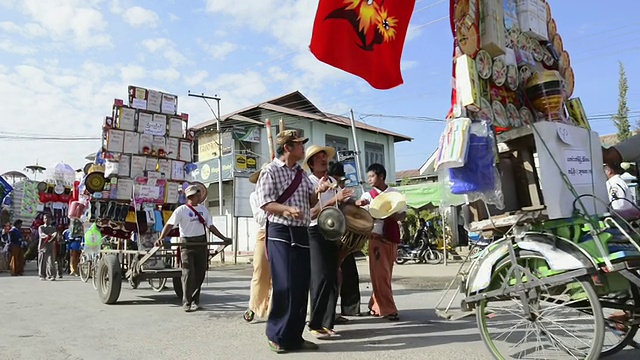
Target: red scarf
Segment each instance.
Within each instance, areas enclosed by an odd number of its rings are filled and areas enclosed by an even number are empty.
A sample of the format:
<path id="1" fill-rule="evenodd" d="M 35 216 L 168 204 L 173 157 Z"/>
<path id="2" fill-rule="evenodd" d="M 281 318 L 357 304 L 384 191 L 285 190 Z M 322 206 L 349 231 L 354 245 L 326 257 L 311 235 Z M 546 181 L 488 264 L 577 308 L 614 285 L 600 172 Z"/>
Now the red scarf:
<path id="1" fill-rule="evenodd" d="M 394 218 L 394 216 L 390 216 L 384 219 L 383 232 L 383 237 L 389 241 L 397 244 L 401 242 L 400 229 L 398 223 Z M 374 200 L 380 193 L 374 188 L 372 188 L 369 193 Z"/>

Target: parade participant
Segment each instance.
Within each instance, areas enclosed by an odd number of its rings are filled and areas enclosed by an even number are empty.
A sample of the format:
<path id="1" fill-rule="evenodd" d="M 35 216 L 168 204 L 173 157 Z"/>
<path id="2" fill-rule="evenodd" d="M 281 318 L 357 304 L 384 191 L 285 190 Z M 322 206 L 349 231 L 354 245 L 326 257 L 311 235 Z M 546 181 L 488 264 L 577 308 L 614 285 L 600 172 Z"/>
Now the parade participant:
<path id="1" fill-rule="evenodd" d="M 376 317 L 381 316 L 392 321 L 399 321 L 398 312 L 394 300 L 391 282 L 394 262 L 397 256 L 397 245 L 400 241 L 400 231 L 397 221 L 403 221 L 406 215 L 406 208 L 404 210 L 383 220 L 375 219 L 371 240 L 369 240 L 369 267 L 373 291 L 369 304 L 369 314 Z M 370 202 L 380 194 L 398 191 L 386 185 L 386 170 L 383 165 L 374 163 L 367 168 L 368 183 L 373 188 L 368 192 L 363 193 L 361 198 Z"/>
<path id="2" fill-rule="evenodd" d="M 636 206 L 632 196 L 632 194 L 626 182 L 620 176 L 625 172 L 620 165 L 614 164 L 609 164 L 604 166 L 604 170 L 607 177 L 606 185 L 611 209 L 615 211 L 624 217 L 637 217 L 639 212 L 640 212 Z"/>
<path id="3" fill-rule="evenodd" d="M 15 220 L 12 227 L 9 231 L 9 240 L 10 272 L 12 276 L 22 276 L 24 273 L 24 267 L 25 263 L 24 254 L 25 242 L 23 238 L 21 229 L 22 227 L 22 220 Z"/>
<path id="4" fill-rule="evenodd" d="M 55 253 L 54 251 L 55 266 L 58 278 L 62 278 L 62 275 L 65 271 L 65 264 L 67 252 L 65 239 L 63 237 L 61 233 L 57 233 L 57 235 L 54 241 Z"/>
<path id="5" fill-rule="evenodd" d="M 338 188 L 338 191 L 328 191 L 321 195 L 320 201 L 311 210 L 311 222 L 308 230 L 309 236 L 311 274 L 310 281 L 311 308 L 308 328 L 316 338 L 322 339 L 337 335 L 334 329 L 338 296 L 338 267 L 339 248 L 336 241 L 330 241 L 325 239 L 319 229 L 317 218 L 323 207 L 334 206 L 353 195 L 353 190 Z M 328 166 L 328 159 L 333 158 L 336 152 L 334 148 L 312 145 L 307 149 L 303 166 L 311 171 L 309 178 L 314 186 L 318 186 L 323 179 L 337 188 L 337 181 L 327 174 Z"/>
<path id="6" fill-rule="evenodd" d="M 174 211 L 166 223 L 159 237 L 155 243 L 156 247 L 163 247 L 168 233 L 177 226 L 180 233 L 182 271 L 183 307 L 184 312 L 191 312 L 200 309 L 200 300 L 201 286 L 205 278 L 208 264 L 207 230 L 227 243 L 231 243 L 231 239 L 224 236 L 211 222 L 211 217 L 206 207 L 200 203 L 202 199 L 201 190 L 195 185 L 190 185 L 185 190 L 185 195 L 187 199 L 187 203 L 180 206 Z"/>
<path id="7" fill-rule="evenodd" d="M 81 254 L 81 244 L 84 236 L 83 232 L 82 223 L 78 220 L 74 219 L 71 224 L 70 228 L 63 232 L 63 236 L 67 244 L 67 249 L 69 253 L 69 261 L 70 275 L 79 276 L 78 270 L 78 266 Z"/>
<path id="8" fill-rule="evenodd" d="M 339 295 L 341 308 L 340 315 L 336 316 L 335 324 L 342 324 L 348 321 L 344 316 L 360 316 L 361 296 L 359 286 L 359 276 L 355 258 L 355 253 L 351 252 L 347 256 L 338 256 L 343 259 L 339 267 L 338 275 Z M 345 188 L 345 184 L 346 178 L 343 164 L 339 162 L 334 162 L 329 165 L 328 173 L 337 183 L 340 188 Z M 355 201 L 351 198 L 343 200 L 343 203 L 349 203 L 353 202 L 356 206 L 366 205 L 366 201 L 360 200 Z"/>
<path id="9" fill-rule="evenodd" d="M 271 350 L 278 353 L 289 351 L 317 349 L 317 345 L 301 338 L 305 325 L 310 276 L 309 239 L 307 229 L 310 222 L 310 209 L 318 202 L 318 194 L 328 190 L 328 185 L 323 181 L 316 190 L 297 162 L 305 157 L 304 145 L 309 139 L 300 137 L 296 130 L 284 130 L 276 136 L 276 149 L 277 157 L 263 171 L 257 183 L 257 191 L 260 207 L 268 213 L 266 229 L 266 243 L 272 278 L 272 305 L 267 322 L 266 333 Z"/>
<path id="10" fill-rule="evenodd" d="M 270 306 L 271 274 L 268 260 L 266 254 L 265 236 L 266 214 L 260 207 L 257 192 L 253 191 L 250 195 L 250 204 L 254 220 L 259 226 L 256 236 L 256 242 L 253 255 L 253 274 L 251 280 L 249 306 L 242 317 L 248 322 L 252 321 L 255 315 L 262 319 L 266 318 L 269 312 Z M 261 171 L 269 164 L 265 164 L 261 169 L 251 175 L 248 180 L 255 185 L 259 178 Z"/>
<path id="11" fill-rule="evenodd" d="M 56 276 L 55 259 L 54 260 L 55 252 L 55 243 L 54 239 L 57 235 L 55 226 L 51 225 L 50 215 L 46 214 L 43 217 L 43 225 L 38 226 L 38 235 L 39 239 L 38 246 L 38 265 L 39 277 L 41 281 L 47 280 L 54 281 Z"/>
<path id="12" fill-rule="evenodd" d="M 11 223 L 8 222 L 2 225 L 4 225 L 1 232 L 0 243 L 0 273 L 4 271 L 9 269 L 10 244 L 9 237 L 9 232 L 11 228 Z"/>

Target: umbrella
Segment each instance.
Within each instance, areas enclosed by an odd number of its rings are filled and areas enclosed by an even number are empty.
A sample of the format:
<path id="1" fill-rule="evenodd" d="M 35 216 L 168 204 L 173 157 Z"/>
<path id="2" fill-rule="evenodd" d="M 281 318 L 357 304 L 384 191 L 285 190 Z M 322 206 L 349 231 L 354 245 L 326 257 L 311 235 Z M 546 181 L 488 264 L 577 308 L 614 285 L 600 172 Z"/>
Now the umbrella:
<path id="1" fill-rule="evenodd" d="M 56 181 L 60 181 L 67 185 L 72 184 L 75 179 L 75 173 L 76 173 L 75 169 L 66 163 L 61 162 L 56 164 L 50 172 L 49 177 Z"/>
<path id="2" fill-rule="evenodd" d="M 0 176 L 7 178 L 10 178 L 12 182 L 12 184 L 15 184 L 16 180 L 28 179 L 27 178 L 29 177 L 27 175 L 21 172 L 17 171 L 8 171 L 1 175 Z"/>
<path id="3" fill-rule="evenodd" d="M 36 164 L 34 165 L 29 165 L 25 167 L 25 170 L 28 170 L 34 173 L 34 179 L 36 179 L 38 173 L 42 173 L 46 168 L 42 166 L 40 166 L 36 161 Z"/>

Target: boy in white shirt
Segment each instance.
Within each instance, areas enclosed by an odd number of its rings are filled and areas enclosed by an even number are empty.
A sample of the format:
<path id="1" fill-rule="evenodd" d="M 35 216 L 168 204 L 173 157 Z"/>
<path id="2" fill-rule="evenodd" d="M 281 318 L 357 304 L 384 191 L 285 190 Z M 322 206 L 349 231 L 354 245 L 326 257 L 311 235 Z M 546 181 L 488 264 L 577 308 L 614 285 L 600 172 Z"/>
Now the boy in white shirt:
<path id="1" fill-rule="evenodd" d="M 211 217 L 206 207 L 200 203 L 202 199 L 199 187 L 192 185 L 185 189 L 185 195 L 187 199 L 187 203 L 180 206 L 175 210 L 165 225 L 155 245 L 163 246 L 168 233 L 175 227 L 179 227 L 181 248 L 183 303 L 183 310 L 187 312 L 195 311 L 199 309 L 201 286 L 204 280 L 208 266 L 207 230 L 227 243 L 231 243 L 231 239 L 224 236 L 219 231 L 211 222 Z"/>

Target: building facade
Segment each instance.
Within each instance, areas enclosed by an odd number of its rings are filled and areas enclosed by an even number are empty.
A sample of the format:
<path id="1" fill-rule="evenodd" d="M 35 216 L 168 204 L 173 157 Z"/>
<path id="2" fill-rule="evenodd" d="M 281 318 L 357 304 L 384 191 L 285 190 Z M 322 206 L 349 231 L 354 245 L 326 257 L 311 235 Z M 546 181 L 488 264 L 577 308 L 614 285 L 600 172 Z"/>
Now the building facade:
<path id="1" fill-rule="evenodd" d="M 266 119 L 270 119 L 273 137 L 280 131 L 280 123 L 283 122 L 286 129 L 296 129 L 303 136 L 309 138 L 309 145 L 314 144 L 334 147 L 339 151 L 356 150 L 350 119 L 346 117 L 323 112 L 301 93 L 297 91 L 286 95 L 230 113 L 221 117 L 220 124 L 221 132 L 217 133 L 217 120 L 213 119 L 194 126 L 195 138 L 194 151 L 197 156 L 197 168 L 193 173 L 194 180 L 208 185 L 208 194 L 207 205 L 218 226 L 230 233 L 236 234 L 238 252 L 252 252 L 256 227 L 252 219 L 248 199 L 255 186 L 248 182 L 248 176 L 270 160 L 269 145 L 265 124 Z M 395 143 L 402 141 L 412 141 L 409 137 L 356 121 L 355 125 L 360 157 L 360 180 L 365 180 L 362 175 L 367 166 L 373 163 L 382 163 L 387 169 L 387 182 L 391 184 L 395 183 Z M 219 192 L 218 181 L 219 177 L 218 154 L 221 150 L 222 154 L 222 201 L 219 201 Z"/>

